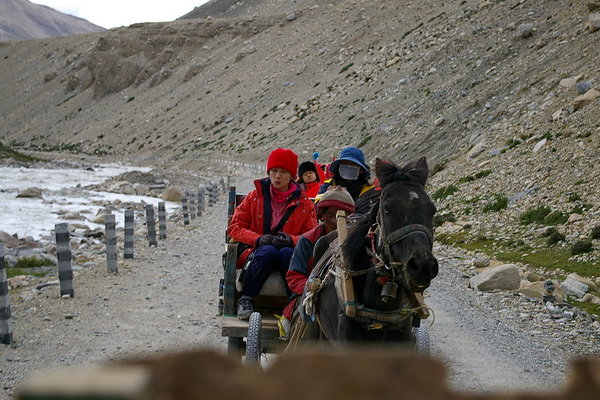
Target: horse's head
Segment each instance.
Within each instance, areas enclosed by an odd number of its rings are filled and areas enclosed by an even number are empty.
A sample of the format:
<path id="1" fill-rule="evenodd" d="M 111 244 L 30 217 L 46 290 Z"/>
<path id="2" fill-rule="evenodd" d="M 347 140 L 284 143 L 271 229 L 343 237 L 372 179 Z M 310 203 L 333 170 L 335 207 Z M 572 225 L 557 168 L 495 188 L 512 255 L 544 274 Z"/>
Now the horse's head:
<path id="1" fill-rule="evenodd" d="M 400 167 L 393 163 L 377 158 L 375 168 L 382 189 L 378 208 L 372 211 L 377 213 L 376 219 L 377 233 L 377 252 L 386 266 L 391 269 L 393 274 L 402 274 L 404 283 L 410 291 L 422 291 L 429 286 L 431 281 L 438 273 L 438 262 L 432 253 L 433 237 L 433 217 L 436 211 L 435 206 L 425 191 L 424 187 L 429 173 L 427 163 L 424 157 Z"/>

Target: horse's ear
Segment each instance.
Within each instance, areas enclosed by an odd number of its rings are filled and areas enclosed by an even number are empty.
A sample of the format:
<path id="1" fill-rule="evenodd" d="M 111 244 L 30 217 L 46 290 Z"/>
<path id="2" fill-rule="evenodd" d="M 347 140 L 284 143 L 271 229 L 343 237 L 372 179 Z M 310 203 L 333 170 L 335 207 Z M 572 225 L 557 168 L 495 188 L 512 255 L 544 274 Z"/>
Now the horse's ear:
<path id="1" fill-rule="evenodd" d="M 423 186 L 425 186 L 429 175 L 429 171 L 427 162 L 425 157 L 422 157 L 414 161 L 411 161 L 402 168 L 403 173 L 410 177 L 411 180 L 417 182 Z"/>
<path id="2" fill-rule="evenodd" d="M 376 157 L 375 165 L 375 169 L 376 175 L 380 182 L 381 187 L 385 186 L 389 181 L 393 179 L 394 175 L 399 169 L 397 165 L 390 161 L 381 159 Z"/>

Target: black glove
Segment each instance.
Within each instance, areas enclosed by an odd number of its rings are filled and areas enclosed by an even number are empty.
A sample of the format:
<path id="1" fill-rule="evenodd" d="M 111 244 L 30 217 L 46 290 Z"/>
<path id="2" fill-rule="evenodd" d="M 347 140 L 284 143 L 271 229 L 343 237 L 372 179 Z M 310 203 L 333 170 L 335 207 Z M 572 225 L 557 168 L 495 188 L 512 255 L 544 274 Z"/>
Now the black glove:
<path id="1" fill-rule="evenodd" d="M 266 245 L 272 245 L 274 240 L 274 236 L 270 234 L 265 234 L 256 240 L 256 246 L 254 247 L 258 247 Z"/>
<path id="2" fill-rule="evenodd" d="M 275 247 L 279 248 L 288 247 L 293 247 L 293 241 L 290 235 L 286 234 L 287 233 L 280 232 L 274 236 L 272 243 Z"/>

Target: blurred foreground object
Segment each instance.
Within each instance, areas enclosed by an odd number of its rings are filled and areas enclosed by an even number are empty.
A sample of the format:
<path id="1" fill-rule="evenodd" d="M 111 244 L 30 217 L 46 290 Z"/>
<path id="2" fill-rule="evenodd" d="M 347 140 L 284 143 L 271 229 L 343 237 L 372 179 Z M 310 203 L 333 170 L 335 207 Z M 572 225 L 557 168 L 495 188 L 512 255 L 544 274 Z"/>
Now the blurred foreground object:
<path id="1" fill-rule="evenodd" d="M 22 384 L 17 390 L 16 399 L 22 400 L 125 399 L 131 400 L 152 399 L 208 399 L 281 400 L 283 392 L 286 400 L 354 399 L 369 400 L 393 399 L 428 400 L 480 399 L 545 400 L 596 400 L 600 398 L 600 359 L 577 360 L 573 363 L 569 383 L 560 393 L 460 393 L 450 391 L 446 381 L 446 370 L 442 363 L 433 359 L 400 353 L 401 349 L 388 350 L 386 354 L 378 352 L 355 351 L 351 353 L 286 353 L 276 358 L 265 371 L 249 367 L 212 351 L 198 351 L 163 355 L 159 357 L 108 364 L 86 371 L 79 367 L 37 376 Z"/>

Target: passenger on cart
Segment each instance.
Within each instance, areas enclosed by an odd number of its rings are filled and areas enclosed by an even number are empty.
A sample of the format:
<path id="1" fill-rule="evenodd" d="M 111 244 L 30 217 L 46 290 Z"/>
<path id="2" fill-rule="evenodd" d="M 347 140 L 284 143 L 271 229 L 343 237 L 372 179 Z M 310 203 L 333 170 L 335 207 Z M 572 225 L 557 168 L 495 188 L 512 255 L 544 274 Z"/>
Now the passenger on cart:
<path id="1" fill-rule="evenodd" d="M 238 261 L 238 266 L 246 264 L 243 281 L 241 296 L 238 301 L 237 316 L 241 319 L 248 319 L 254 310 L 253 301 L 272 272 L 279 271 L 284 280 L 294 248 L 301 234 L 311 230 L 317 223 L 314 203 L 306 195 L 299 185 L 292 181 L 298 169 L 298 157 L 292 150 L 279 148 L 269 153 L 266 169 L 269 177 L 254 181 L 255 189 L 249 193 L 235 211 L 227 231 L 228 235 L 234 240 L 248 246 Z"/>
<path id="2" fill-rule="evenodd" d="M 340 185 L 335 187 L 330 187 L 317 204 L 317 212 L 319 220 L 319 224 L 315 227 L 301 236 L 294 250 L 286 277 L 287 283 L 292 293 L 293 299 L 284 309 L 283 314 L 278 323 L 280 330 L 280 335 L 286 338 L 289 334 L 292 317 L 297 298 L 303 294 L 304 287 L 315 264 L 318 260 L 314 258 L 313 252 L 316 241 L 325 235 L 334 231 L 337 229 L 336 213 L 340 210 L 346 211 L 347 215 L 352 214 L 355 210 L 355 203 L 348 191 Z"/>
<path id="3" fill-rule="evenodd" d="M 321 185 L 315 201 L 318 202 L 330 186 L 341 186 L 347 189 L 354 200 L 356 205 L 356 214 L 367 214 L 373 206 L 379 200 L 380 188 L 369 183 L 370 175 L 370 167 L 366 164 L 364 153 L 358 147 L 346 147 L 341 152 L 338 158 L 330 164 L 330 171 L 332 178 L 325 181 Z"/>

